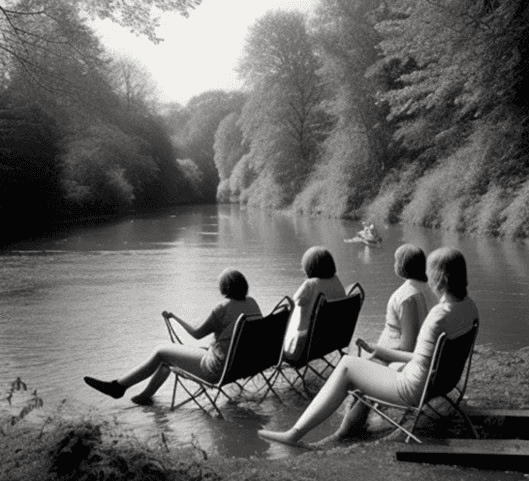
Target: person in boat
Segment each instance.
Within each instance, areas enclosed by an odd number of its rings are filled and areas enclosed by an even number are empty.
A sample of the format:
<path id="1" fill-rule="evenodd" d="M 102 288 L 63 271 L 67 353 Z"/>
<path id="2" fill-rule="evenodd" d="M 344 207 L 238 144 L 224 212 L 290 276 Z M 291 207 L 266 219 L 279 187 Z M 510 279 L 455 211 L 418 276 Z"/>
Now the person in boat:
<path id="1" fill-rule="evenodd" d="M 378 244 L 382 242 L 382 237 L 381 237 L 373 223 L 369 224 L 362 222 L 363 226 L 363 229 L 357 233 L 356 237 L 361 240 L 365 243 L 370 244 Z"/>
<path id="2" fill-rule="evenodd" d="M 432 252 L 427 259 L 427 269 L 428 281 L 439 302 L 431 309 L 421 327 L 413 353 L 401 350 L 401 360 L 406 363 L 402 370 L 398 371 L 373 360 L 349 355 L 344 356 L 318 393 L 292 428 L 283 432 L 264 430 L 257 431 L 260 437 L 274 441 L 290 444 L 298 444 L 303 437 L 337 410 L 348 395 L 350 390 L 358 389 L 365 394 L 400 404 L 417 404 L 426 380 L 428 369 L 437 339 L 441 332 L 445 332 L 449 339 L 456 338 L 472 330 L 474 320 L 478 319 L 478 311 L 474 302 L 467 294 L 467 271 L 465 259 L 461 252 L 453 248 L 443 247 Z M 363 427 L 363 420 L 345 417 L 349 430 Z"/>
<path id="3" fill-rule="evenodd" d="M 215 337 L 207 350 L 197 346 L 170 343 L 157 348 L 148 359 L 134 368 L 127 374 L 113 381 L 104 381 L 89 377 L 84 377 L 84 381 L 93 388 L 116 399 L 123 397 L 127 389 L 149 378 L 149 382 L 142 392 L 130 399 L 137 404 L 152 404 L 152 397 L 165 381 L 170 373 L 169 366 L 176 366 L 211 382 L 215 382 L 220 378 L 236 321 L 241 314 L 256 314 L 261 315 L 261 311 L 256 301 L 248 295 L 249 286 L 245 276 L 239 271 L 230 268 L 223 271 L 219 277 L 219 291 L 226 298 L 215 306 L 209 316 L 197 325 L 191 324 L 170 312 L 164 311 L 161 315 L 176 320 L 194 339 L 201 339 L 211 334 Z"/>
<path id="4" fill-rule="evenodd" d="M 301 266 L 307 277 L 293 296 L 294 308 L 286 333 L 284 341 L 284 352 L 286 359 L 294 361 L 298 359 L 304 349 L 308 333 L 310 319 L 318 297 L 321 292 L 330 300 L 345 297 L 345 289 L 337 274 L 336 266 L 333 256 L 324 246 L 312 246 L 302 255 Z"/>

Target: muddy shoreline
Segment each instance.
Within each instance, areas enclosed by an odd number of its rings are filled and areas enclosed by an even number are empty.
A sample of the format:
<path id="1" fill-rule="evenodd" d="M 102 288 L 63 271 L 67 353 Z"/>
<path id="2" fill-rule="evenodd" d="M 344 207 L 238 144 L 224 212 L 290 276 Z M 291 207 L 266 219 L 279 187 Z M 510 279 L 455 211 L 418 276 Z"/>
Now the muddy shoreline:
<path id="1" fill-rule="evenodd" d="M 317 480 L 334 481 L 346 479 L 389 480 L 494 480 L 505 481 L 527 479 L 524 473 L 452 466 L 414 463 L 397 461 L 394 454 L 403 441 L 394 436 L 385 436 L 375 440 L 351 442 L 347 445 L 306 452 L 296 456 L 276 460 L 262 459 L 226 459 L 208 455 L 199 446 L 182 448 L 166 444 L 162 436 L 155 444 L 147 445 L 131 436 L 110 420 L 79 419 L 63 418 L 60 412 L 44 421 L 31 422 L 31 414 L 11 425 L 5 410 L 0 418 L 0 481 L 133 480 L 277 480 L 292 480 L 296 481 Z M 513 352 L 496 351 L 479 345 L 474 355 L 466 401 L 468 408 L 529 409 L 529 347 Z M 496 426 L 497 434 L 502 434 L 502 426 Z M 5 406 L 6 400 L 0 398 L 0 403 Z"/>

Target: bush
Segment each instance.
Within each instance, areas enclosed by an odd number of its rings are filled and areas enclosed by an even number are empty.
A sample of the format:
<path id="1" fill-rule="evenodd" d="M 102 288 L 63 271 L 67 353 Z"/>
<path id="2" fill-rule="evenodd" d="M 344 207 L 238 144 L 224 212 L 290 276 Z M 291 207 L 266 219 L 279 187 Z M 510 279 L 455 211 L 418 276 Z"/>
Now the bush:
<path id="1" fill-rule="evenodd" d="M 502 221 L 502 210 L 506 207 L 505 191 L 496 185 L 492 184 L 487 192 L 481 196 L 476 196 L 470 204 L 465 214 L 467 230 L 480 235 L 498 235 L 500 226 Z"/>
<path id="2" fill-rule="evenodd" d="M 504 220 L 500 227 L 499 231 L 501 235 L 507 236 L 512 238 L 521 237 L 525 238 L 529 237 L 529 181 L 527 181 L 516 194 L 513 199 L 502 212 Z"/>

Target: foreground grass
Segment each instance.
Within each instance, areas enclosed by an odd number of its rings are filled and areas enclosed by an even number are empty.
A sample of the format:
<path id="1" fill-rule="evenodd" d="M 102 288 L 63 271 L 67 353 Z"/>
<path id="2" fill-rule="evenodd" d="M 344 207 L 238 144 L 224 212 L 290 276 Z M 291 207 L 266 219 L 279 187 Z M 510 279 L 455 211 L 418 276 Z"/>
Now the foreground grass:
<path id="1" fill-rule="evenodd" d="M 32 409 L 21 415 L 22 410 L 37 393 L 26 395 L 22 405 L 11 404 L 9 409 L 0 410 L 0 480 L 5 481 L 111 481 L 173 481 L 208 481 L 229 480 L 254 481 L 269 480 L 282 481 L 291 480 L 298 481 L 317 480 L 334 481 L 348 479 L 381 480 L 388 481 L 405 479 L 413 481 L 432 480 L 522 480 L 525 476 L 519 473 L 493 472 L 449 466 L 436 466 L 397 462 L 394 453 L 400 441 L 386 439 L 370 442 L 359 442 L 323 451 L 309 451 L 302 455 L 278 460 L 256 459 L 226 459 L 209 456 L 197 446 L 182 448 L 168 445 L 163 435 L 152 445 L 146 445 L 112 421 L 82 418 L 71 419 L 58 412 L 54 417 L 36 422 L 31 420 Z M 529 348 L 513 353 L 497 352 L 481 347 L 476 350 L 468 392 L 468 403 L 474 406 L 510 408 L 529 408 L 528 390 L 529 384 Z M 6 399 L 0 399 L 0 405 L 6 406 Z"/>

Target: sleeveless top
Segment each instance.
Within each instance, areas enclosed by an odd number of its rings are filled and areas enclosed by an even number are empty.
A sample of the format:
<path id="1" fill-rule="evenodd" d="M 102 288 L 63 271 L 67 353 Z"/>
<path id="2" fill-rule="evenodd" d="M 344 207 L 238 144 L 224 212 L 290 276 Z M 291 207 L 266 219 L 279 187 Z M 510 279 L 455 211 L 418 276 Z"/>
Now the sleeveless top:
<path id="1" fill-rule="evenodd" d="M 396 383 L 397 393 L 403 402 L 414 404 L 418 402 L 427 377 L 429 366 L 439 333 L 445 332 L 449 339 L 454 339 L 466 333 L 472 328 L 474 320 L 479 318 L 477 308 L 473 300 L 467 296 L 464 300 L 453 302 L 447 300 L 443 297 L 438 304 L 431 309 L 422 326 L 418 336 L 416 345 L 412 358 L 397 375 Z"/>
<path id="2" fill-rule="evenodd" d="M 402 322 L 407 310 L 410 310 L 416 314 L 416 319 L 407 319 L 411 322 L 417 323 L 416 332 L 418 332 L 423 322 L 431 308 L 439 301 L 426 282 L 423 282 L 412 279 L 407 279 L 390 297 L 387 306 L 385 327 L 381 334 L 377 343 L 378 345 L 392 349 L 403 350 L 402 342 Z"/>
<path id="3" fill-rule="evenodd" d="M 331 300 L 345 297 L 345 290 L 339 278 L 336 275 L 331 278 L 307 278 L 292 297 L 295 304 L 287 330 L 284 341 L 284 349 L 286 358 L 293 361 L 299 357 L 304 348 L 308 332 L 310 319 L 317 299 L 320 293 L 323 293 L 327 299 Z"/>

